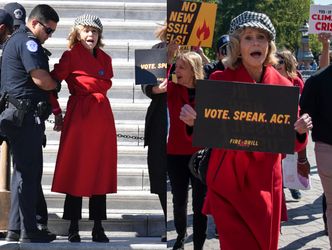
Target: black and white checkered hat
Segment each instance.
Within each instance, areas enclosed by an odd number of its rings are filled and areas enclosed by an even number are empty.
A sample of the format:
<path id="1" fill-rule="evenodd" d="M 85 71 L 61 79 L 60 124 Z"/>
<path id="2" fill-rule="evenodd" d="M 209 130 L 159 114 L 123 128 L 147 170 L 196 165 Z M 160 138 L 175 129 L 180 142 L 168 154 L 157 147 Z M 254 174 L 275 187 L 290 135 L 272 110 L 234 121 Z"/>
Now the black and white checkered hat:
<path id="1" fill-rule="evenodd" d="M 267 15 L 266 14 L 248 11 L 244 12 L 233 19 L 232 20 L 230 24 L 230 28 L 229 33 L 231 34 L 237 29 L 249 27 L 261 29 L 266 31 L 269 33 L 272 40 L 275 40 L 276 34 L 275 28 L 274 27 L 271 21 Z"/>
<path id="2" fill-rule="evenodd" d="M 97 16 L 89 14 L 84 14 L 78 17 L 77 17 L 74 24 L 75 26 L 80 25 L 93 27 L 99 29 L 101 33 L 103 30 L 103 26 L 100 20 Z"/>

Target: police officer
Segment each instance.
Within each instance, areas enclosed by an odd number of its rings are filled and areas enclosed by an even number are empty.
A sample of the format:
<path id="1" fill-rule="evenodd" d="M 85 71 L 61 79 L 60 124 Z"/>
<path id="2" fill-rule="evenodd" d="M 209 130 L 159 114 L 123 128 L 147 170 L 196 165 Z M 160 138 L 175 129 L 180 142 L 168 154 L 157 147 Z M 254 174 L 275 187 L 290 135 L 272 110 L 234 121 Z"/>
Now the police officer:
<path id="1" fill-rule="evenodd" d="M 48 5 L 42 4 L 36 6 L 31 12 L 26 26 L 22 25 L 10 38 L 6 43 L 3 49 L 1 80 L 1 93 L 7 92 L 9 96 L 8 101 L 8 106 L 0 116 L 0 129 L 7 137 L 12 147 L 14 170 L 12 175 L 11 192 L 11 209 L 9 219 L 9 229 L 8 234 L 16 235 L 20 234 L 20 242 L 51 242 L 57 237 L 44 230 L 37 229 L 36 212 L 38 198 L 41 194 L 41 179 L 43 162 L 42 155 L 42 145 L 45 126 L 44 121 L 49 114 L 47 107 L 48 97 L 48 91 L 56 88 L 57 84 L 50 76 L 49 71 L 48 58 L 41 45 L 50 37 L 55 30 L 59 19 L 58 15 L 53 8 Z M 19 209 L 19 215 L 15 212 Z"/>
<path id="2" fill-rule="evenodd" d="M 18 29 L 21 26 L 19 25 L 25 24 L 26 15 L 26 11 L 24 7 L 20 4 L 16 2 L 11 2 L 9 3 L 8 3 L 3 7 L 12 17 L 14 21 L 13 26 L 14 26 L 14 30 Z"/>
<path id="3" fill-rule="evenodd" d="M 18 29 L 21 25 L 25 25 L 26 23 L 26 11 L 24 7 L 20 4 L 16 2 L 11 2 L 6 4 L 3 8 L 10 14 L 13 19 L 13 29 L 14 31 Z M 48 230 L 47 225 L 48 219 L 48 215 L 47 206 L 43 192 L 41 192 L 39 198 L 38 196 L 37 211 L 37 225 L 39 229 L 44 230 Z M 9 233 L 7 236 L 6 240 L 9 241 L 18 241 L 19 239 L 19 235 L 17 234 Z M 18 209 L 16 213 L 19 213 Z"/>
<path id="4" fill-rule="evenodd" d="M 0 45 L 2 45 L 7 39 L 9 35 L 10 35 L 13 28 L 13 19 L 9 13 L 7 13 L 7 11 L 3 9 L 0 9 Z"/>
<path id="5" fill-rule="evenodd" d="M 216 52 L 217 56 L 217 60 L 212 62 L 205 65 L 204 66 L 205 78 L 209 80 L 209 76 L 214 72 L 218 70 L 222 70 L 222 72 L 225 68 L 222 62 L 222 60 L 227 54 L 227 46 L 229 43 L 229 36 L 227 35 L 223 35 L 218 39 L 217 44 L 217 48 Z"/>
<path id="6" fill-rule="evenodd" d="M 13 27 L 13 21 L 12 17 L 5 11 L 6 10 L 0 9 L 0 51 L 2 54 L 2 45 L 7 39 Z M 0 145 L 2 145 L 2 143 L 5 139 L 5 137 L 0 134 Z M 4 232 L 0 232 L 0 238 L 2 238 L 6 235 L 5 234 Z M 0 100 L 0 106 L 2 105 Z M 1 66 L 0 68 L 0 73 L 1 71 Z M 3 150 L 3 148 L 0 149 Z M 4 174 L 2 173 L 0 173 L 0 174 Z M 1 63 L 1 58 L 0 61 Z"/>

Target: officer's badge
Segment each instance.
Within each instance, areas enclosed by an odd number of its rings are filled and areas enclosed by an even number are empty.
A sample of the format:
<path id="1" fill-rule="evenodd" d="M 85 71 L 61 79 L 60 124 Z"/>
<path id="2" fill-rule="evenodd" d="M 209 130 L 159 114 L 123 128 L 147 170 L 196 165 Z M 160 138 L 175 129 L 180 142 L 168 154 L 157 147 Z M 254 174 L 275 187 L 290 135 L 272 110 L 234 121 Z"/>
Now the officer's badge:
<path id="1" fill-rule="evenodd" d="M 99 70 L 98 74 L 101 76 L 105 75 L 104 74 L 104 70 L 100 69 L 102 70 Z"/>
<path id="2" fill-rule="evenodd" d="M 27 49 L 31 52 L 36 52 L 38 49 L 38 45 L 35 41 L 31 40 L 30 40 L 26 42 Z"/>

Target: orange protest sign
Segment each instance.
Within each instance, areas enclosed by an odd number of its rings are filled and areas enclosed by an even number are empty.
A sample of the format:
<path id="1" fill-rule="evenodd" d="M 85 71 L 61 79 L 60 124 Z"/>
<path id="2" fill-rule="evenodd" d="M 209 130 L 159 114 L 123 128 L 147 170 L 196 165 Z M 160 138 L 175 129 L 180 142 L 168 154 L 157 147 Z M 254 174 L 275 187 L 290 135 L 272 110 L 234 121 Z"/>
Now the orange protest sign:
<path id="1" fill-rule="evenodd" d="M 217 5 L 212 3 L 203 3 L 184 1 L 176 1 L 168 1 L 167 6 L 167 41 L 169 42 L 175 40 L 177 44 L 184 45 L 188 45 L 206 47 L 212 47 L 213 37 L 216 17 Z"/>

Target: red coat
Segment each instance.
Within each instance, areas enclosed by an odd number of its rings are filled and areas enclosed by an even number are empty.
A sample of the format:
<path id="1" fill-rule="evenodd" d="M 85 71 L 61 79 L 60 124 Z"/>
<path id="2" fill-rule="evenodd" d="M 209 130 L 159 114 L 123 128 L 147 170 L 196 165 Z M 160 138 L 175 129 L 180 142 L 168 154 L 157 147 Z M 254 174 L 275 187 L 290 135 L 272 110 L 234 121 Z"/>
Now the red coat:
<path id="1" fill-rule="evenodd" d="M 241 250 L 245 249 L 256 250 L 277 250 L 280 226 L 281 207 L 282 197 L 282 182 L 281 163 L 282 155 L 275 153 L 253 152 L 219 149 L 213 149 L 209 163 L 207 178 L 207 183 L 208 189 L 204 207 L 204 212 L 213 215 L 222 241 L 222 250 Z M 212 75 L 210 79 L 219 80 L 255 83 L 243 66 L 239 66 L 236 70 L 227 69 L 222 72 L 217 72 Z M 293 86 L 287 79 L 283 77 L 272 67 L 268 66 L 264 74 L 262 82 L 268 84 L 289 86 Z M 296 152 L 304 147 L 306 142 L 302 143 L 296 142 Z"/>
<path id="2" fill-rule="evenodd" d="M 194 109 L 194 100 L 192 101 L 189 100 L 188 88 L 181 85 L 173 83 L 172 81 L 168 81 L 167 88 L 167 103 L 169 114 L 169 119 L 170 125 L 168 138 L 167 145 L 167 154 L 176 155 L 190 155 L 194 153 L 200 149 L 192 146 L 192 136 L 187 134 L 187 126 L 183 121 L 179 119 L 181 108 L 186 104 L 190 104 Z"/>
<path id="3" fill-rule="evenodd" d="M 112 86 L 111 78 L 113 77 L 112 62 L 110 57 L 100 49 L 97 49 L 97 57 L 93 57 L 79 42 L 71 50 L 64 52 L 59 63 L 55 65 L 52 75 L 55 79 L 66 81 L 71 95 L 68 101 L 67 108 L 62 131 L 53 182 L 52 191 L 69 194 L 76 196 L 88 196 L 112 193 L 117 192 L 117 149 L 115 125 L 112 110 L 106 94 L 108 89 Z"/>
<path id="4" fill-rule="evenodd" d="M 299 87 L 299 90 L 300 94 L 301 94 L 304 87 L 304 83 L 302 79 L 301 81 L 301 78 L 297 76 L 298 77 L 296 77 L 292 79 L 288 79 L 292 82 L 293 86 L 295 86 Z"/>

